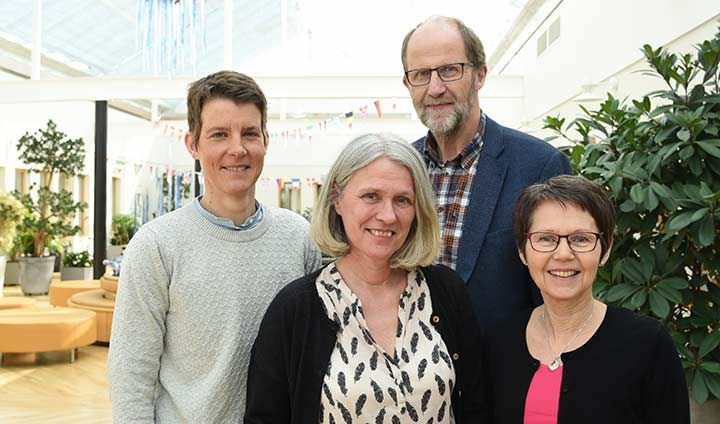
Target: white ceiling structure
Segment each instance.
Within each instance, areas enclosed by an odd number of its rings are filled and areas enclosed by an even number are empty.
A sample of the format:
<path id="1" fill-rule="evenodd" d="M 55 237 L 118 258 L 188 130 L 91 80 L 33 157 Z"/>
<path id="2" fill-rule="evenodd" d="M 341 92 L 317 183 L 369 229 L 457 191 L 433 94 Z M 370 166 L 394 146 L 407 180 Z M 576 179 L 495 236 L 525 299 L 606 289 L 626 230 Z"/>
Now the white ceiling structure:
<path id="1" fill-rule="evenodd" d="M 407 97 L 401 79 L 400 46 L 406 32 L 429 15 L 438 14 L 458 17 L 475 30 L 483 41 L 492 66 L 521 39 L 523 30 L 541 7 L 551 7 L 558 1 L 538 0 L 447 0 L 443 2 L 424 0 L 368 0 L 362 1 L 283 0 L 2 0 L 0 7 L 0 102 L 109 99 L 114 107 L 150 120 L 152 100 L 157 100 L 160 118 L 177 119 L 184 116 L 182 101 L 188 81 L 220 69 L 231 68 L 256 77 L 270 99 L 270 115 L 334 113 L 357 104 L 358 99 Z M 166 6 L 170 7 L 175 2 L 185 12 L 202 13 L 204 31 L 195 30 L 195 40 L 188 36 L 192 15 L 173 19 L 183 27 L 183 39 L 174 42 L 185 46 L 184 54 L 176 56 L 173 68 L 157 66 L 158 54 L 157 38 L 148 37 L 148 7 Z M 40 49 L 33 68 L 33 46 L 39 43 Z M 34 69 L 40 74 L 35 80 L 29 81 Z M 42 31 L 33 32 L 37 22 Z"/>

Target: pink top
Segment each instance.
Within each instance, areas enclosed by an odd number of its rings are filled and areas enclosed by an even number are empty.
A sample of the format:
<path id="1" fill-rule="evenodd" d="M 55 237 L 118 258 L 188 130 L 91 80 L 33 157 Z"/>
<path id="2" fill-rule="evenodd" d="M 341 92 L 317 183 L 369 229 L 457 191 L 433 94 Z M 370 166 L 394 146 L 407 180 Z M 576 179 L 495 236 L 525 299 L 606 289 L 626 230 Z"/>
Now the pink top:
<path id="1" fill-rule="evenodd" d="M 554 371 L 551 371 L 547 365 L 541 364 L 534 375 L 527 393 L 524 415 L 524 424 L 557 424 L 560 394 L 563 370 L 563 365 Z"/>

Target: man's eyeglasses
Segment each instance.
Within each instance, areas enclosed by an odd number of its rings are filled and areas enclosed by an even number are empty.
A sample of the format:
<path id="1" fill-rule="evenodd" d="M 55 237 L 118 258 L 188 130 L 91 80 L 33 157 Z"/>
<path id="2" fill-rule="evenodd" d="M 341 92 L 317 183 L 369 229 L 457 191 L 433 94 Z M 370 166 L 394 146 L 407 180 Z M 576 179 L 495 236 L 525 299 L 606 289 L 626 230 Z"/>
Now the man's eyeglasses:
<path id="1" fill-rule="evenodd" d="M 419 86 L 426 85 L 430 82 L 432 71 L 436 72 L 441 81 L 445 82 L 449 82 L 461 79 L 464 74 L 464 67 L 470 63 L 454 63 L 444 65 L 434 68 L 426 68 L 410 70 L 405 72 L 406 79 L 411 86 Z"/>
<path id="2" fill-rule="evenodd" d="M 526 237 L 530 242 L 531 247 L 538 252 L 552 252 L 556 250 L 559 245 L 561 239 L 565 238 L 570 249 L 575 252 L 588 252 L 595 249 L 601 233 L 587 232 L 580 232 L 564 235 L 547 232 L 534 232 L 526 234 Z"/>

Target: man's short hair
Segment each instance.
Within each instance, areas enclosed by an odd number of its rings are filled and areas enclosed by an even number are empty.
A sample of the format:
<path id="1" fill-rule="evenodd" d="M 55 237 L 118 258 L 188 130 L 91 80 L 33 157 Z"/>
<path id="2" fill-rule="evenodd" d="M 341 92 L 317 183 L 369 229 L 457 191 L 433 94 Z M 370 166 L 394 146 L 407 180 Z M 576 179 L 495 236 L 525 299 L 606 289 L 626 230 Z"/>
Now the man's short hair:
<path id="1" fill-rule="evenodd" d="M 600 233 L 601 257 L 605 254 L 612 241 L 615 224 L 616 214 L 614 206 L 603 188 L 599 185 L 581 176 L 571 175 L 560 175 L 548 179 L 546 182 L 532 185 L 524 189 L 519 196 L 515 206 L 513 219 L 514 235 L 516 243 L 518 249 L 523 253 L 527 240 L 526 235 L 532 226 L 532 218 L 534 213 L 541 204 L 548 201 L 557 203 L 564 207 L 571 206 L 578 208 L 590 214 L 593 218 Z"/>
<path id="2" fill-rule="evenodd" d="M 405 167 L 409 172 L 413 181 L 415 197 L 415 216 L 408 235 L 403 245 L 390 259 L 391 267 L 409 270 L 417 267 L 431 264 L 438 254 L 440 246 L 440 237 L 439 224 L 435 202 L 426 167 L 418 152 L 408 142 L 393 134 L 385 133 L 363 135 L 353 140 L 345 146 L 332 166 L 323 184 L 313 216 L 311 224 L 311 236 L 323 252 L 335 257 L 345 255 L 350 249 L 341 216 L 335 211 L 334 202 L 357 171 L 380 158 L 387 158 Z"/>
<path id="3" fill-rule="evenodd" d="M 197 148 L 202 127 L 201 112 L 207 101 L 218 98 L 231 100 L 237 104 L 247 103 L 254 104 L 261 113 L 261 128 L 265 132 L 267 120 L 267 101 L 263 92 L 255 81 L 247 75 L 233 71 L 224 70 L 211 74 L 194 82 L 189 86 L 187 98 L 187 115 L 189 130 L 192 134 L 195 147 Z"/>
<path id="4" fill-rule="evenodd" d="M 403 41 L 401 52 L 401 58 L 404 71 L 407 71 L 407 47 L 410 39 L 417 29 L 428 23 L 438 21 L 443 21 L 456 25 L 461 34 L 463 41 L 468 62 L 478 69 L 485 64 L 486 58 L 484 48 L 482 42 L 472 29 L 467 26 L 459 19 L 451 17 L 440 16 L 434 15 L 419 24 L 408 32 Z"/>

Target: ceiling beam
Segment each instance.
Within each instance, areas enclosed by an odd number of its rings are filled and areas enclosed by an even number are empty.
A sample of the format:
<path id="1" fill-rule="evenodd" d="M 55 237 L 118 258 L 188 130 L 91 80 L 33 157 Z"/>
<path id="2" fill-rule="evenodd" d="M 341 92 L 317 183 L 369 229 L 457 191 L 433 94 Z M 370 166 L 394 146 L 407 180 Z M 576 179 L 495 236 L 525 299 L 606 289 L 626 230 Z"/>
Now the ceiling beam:
<path id="1" fill-rule="evenodd" d="M 96 100 L 144 100 L 185 99 L 188 85 L 197 78 L 190 77 L 169 79 L 164 77 L 134 78 L 106 77 L 89 77 L 46 80 L 0 82 L 0 103 L 13 103 Z M 287 99 L 366 99 L 405 98 L 410 97 L 399 76 L 254 76 L 268 98 Z M 517 99 L 522 97 L 522 77 L 510 76 L 489 76 L 481 93 L 481 98 Z"/>

